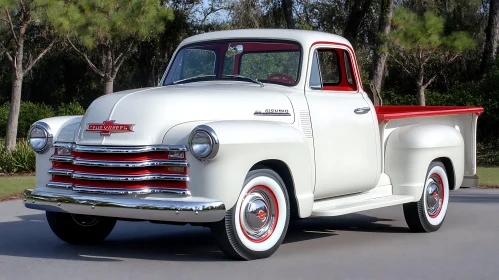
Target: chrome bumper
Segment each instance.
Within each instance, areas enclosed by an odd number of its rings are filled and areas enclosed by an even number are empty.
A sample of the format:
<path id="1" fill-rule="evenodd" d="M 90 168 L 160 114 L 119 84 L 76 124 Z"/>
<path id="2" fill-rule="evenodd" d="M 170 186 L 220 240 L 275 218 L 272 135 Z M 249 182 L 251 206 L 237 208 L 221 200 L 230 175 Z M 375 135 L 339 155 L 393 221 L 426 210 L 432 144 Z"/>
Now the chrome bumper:
<path id="1" fill-rule="evenodd" d="M 27 208 L 46 211 L 109 217 L 155 221 L 184 222 L 200 223 L 207 222 L 214 222 L 222 220 L 226 214 L 225 205 L 221 202 L 199 197 L 185 196 L 186 197 L 158 198 L 114 197 L 102 195 L 97 196 L 78 194 L 60 194 L 49 192 L 44 192 L 28 189 L 24 191 L 24 203 Z"/>

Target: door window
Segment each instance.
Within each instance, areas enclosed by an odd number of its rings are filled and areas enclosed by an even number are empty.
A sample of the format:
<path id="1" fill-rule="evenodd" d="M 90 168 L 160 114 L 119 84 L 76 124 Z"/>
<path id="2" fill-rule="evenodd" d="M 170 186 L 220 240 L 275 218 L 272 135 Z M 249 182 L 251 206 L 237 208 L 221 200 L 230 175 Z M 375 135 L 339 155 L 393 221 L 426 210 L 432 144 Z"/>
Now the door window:
<path id="1" fill-rule="evenodd" d="M 312 89 L 333 90 L 340 91 L 356 91 L 356 84 L 349 54 L 346 50 L 336 49 L 319 49 L 314 51 L 309 84 Z"/>

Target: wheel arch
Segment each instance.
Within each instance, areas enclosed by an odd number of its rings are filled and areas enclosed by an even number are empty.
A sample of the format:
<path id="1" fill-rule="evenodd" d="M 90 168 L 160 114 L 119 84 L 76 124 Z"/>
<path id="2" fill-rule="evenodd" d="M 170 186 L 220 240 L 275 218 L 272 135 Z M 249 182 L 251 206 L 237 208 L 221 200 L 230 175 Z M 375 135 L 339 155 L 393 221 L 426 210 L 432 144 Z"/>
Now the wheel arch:
<path id="1" fill-rule="evenodd" d="M 444 165 L 447 175 L 449 183 L 449 189 L 454 190 L 457 188 L 456 183 L 455 172 L 453 164 L 451 159 L 447 157 L 443 157 L 433 160 L 436 161 L 440 161 Z"/>
<path id="2" fill-rule="evenodd" d="M 296 197 L 295 186 L 293 178 L 291 171 L 289 167 L 286 163 L 281 160 L 273 159 L 269 159 L 267 160 L 263 160 L 255 164 L 251 167 L 250 171 L 263 168 L 267 168 L 272 170 L 276 172 L 280 176 L 284 183 L 289 197 L 291 216 L 293 218 L 299 217 L 299 207 L 298 202 Z"/>

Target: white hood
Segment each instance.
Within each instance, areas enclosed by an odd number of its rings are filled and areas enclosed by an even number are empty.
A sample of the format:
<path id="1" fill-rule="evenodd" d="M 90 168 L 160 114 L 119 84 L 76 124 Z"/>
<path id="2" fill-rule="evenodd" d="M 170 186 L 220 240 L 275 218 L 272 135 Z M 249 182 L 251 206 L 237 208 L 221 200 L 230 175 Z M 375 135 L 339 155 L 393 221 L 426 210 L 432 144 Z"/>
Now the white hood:
<path id="1" fill-rule="evenodd" d="M 287 123 L 294 123 L 294 116 L 291 102 L 286 96 L 278 91 L 279 86 L 267 85 L 263 87 L 245 82 L 216 82 L 212 81 L 124 91 L 102 96 L 94 101 L 88 109 L 82 120 L 76 143 L 83 145 L 150 145 L 161 144 L 166 132 L 174 126 L 183 123 L 195 121 L 240 120 L 256 120 L 277 121 Z M 97 132 L 86 132 L 88 124 L 100 124 L 108 120 L 114 120 L 116 124 L 133 124 L 133 132 L 113 133 L 108 136 L 103 136 Z M 255 115 L 256 111 L 264 112 L 269 109 L 286 110 L 290 115 Z"/>

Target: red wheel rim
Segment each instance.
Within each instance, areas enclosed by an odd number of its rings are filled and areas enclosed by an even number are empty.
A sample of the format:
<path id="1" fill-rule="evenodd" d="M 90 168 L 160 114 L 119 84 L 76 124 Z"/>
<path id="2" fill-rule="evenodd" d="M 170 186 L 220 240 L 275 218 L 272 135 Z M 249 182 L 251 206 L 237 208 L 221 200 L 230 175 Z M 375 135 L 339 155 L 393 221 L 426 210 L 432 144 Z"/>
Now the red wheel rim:
<path id="1" fill-rule="evenodd" d="M 426 210 L 430 218 L 434 218 L 438 217 L 442 210 L 445 198 L 445 190 L 443 182 L 441 176 L 438 174 L 434 173 L 429 176 L 429 180 L 432 181 L 427 184 L 425 193 L 426 195 Z"/>

